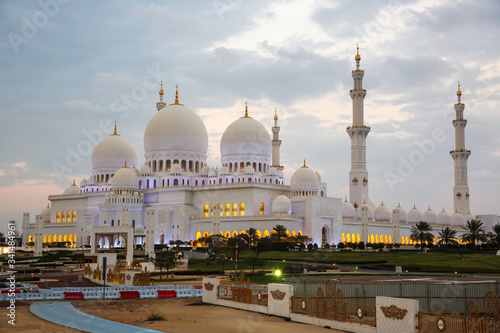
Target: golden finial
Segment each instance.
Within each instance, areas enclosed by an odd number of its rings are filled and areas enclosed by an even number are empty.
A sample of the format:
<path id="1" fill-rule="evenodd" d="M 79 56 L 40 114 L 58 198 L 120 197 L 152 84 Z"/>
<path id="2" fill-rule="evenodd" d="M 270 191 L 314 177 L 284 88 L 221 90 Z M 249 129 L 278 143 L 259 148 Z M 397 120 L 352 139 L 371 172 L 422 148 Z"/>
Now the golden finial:
<path id="1" fill-rule="evenodd" d="M 398 202 L 398 206 L 396 207 L 400 208 L 401 206 L 400 207 L 400 202 Z"/>
<path id="2" fill-rule="evenodd" d="M 359 46 L 357 42 L 356 46 L 357 44 L 357 55 L 355 57 L 355 61 L 358 62 L 361 60 L 361 57 L 359 53 Z"/>
<path id="3" fill-rule="evenodd" d="M 416 206 L 415 203 L 413 209 L 416 209 Z"/>
<path id="4" fill-rule="evenodd" d="M 345 196 L 345 201 L 343 202 L 349 202 L 347 200 L 347 196 Z"/>
<path id="5" fill-rule="evenodd" d="M 458 87 L 457 96 L 460 97 L 461 97 L 462 93 L 460 89 L 460 81 L 458 81 Z"/>
<path id="6" fill-rule="evenodd" d="M 176 91 L 175 100 L 174 104 L 179 104 L 178 93 L 178 84 L 176 84 Z"/>
<path id="7" fill-rule="evenodd" d="M 74 178 L 72 186 L 76 186 L 76 183 Z"/>
<path id="8" fill-rule="evenodd" d="M 248 117 L 248 109 L 247 104 L 248 104 L 246 100 L 245 102 L 245 116 L 243 117 Z"/>
<path id="9" fill-rule="evenodd" d="M 277 121 L 278 119 L 277 112 L 277 108 L 275 108 L 275 113 L 274 120 Z"/>
<path id="10" fill-rule="evenodd" d="M 363 204 L 367 204 L 366 201 L 366 200 L 365 198 Z"/>
<path id="11" fill-rule="evenodd" d="M 118 135 L 117 132 L 117 123 L 115 119 L 114 131 L 113 135 Z"/>
<path id="12" fill-rule="evenodd" d="M 161 88 L 159 92 L 159 95 L 161 96 L 165 95 L 164 94 L 162 83 L 162 80 L 161 83 Z"/>
<path id="13" fill-rule="evenodd" d="M 307 167 L 306 163 L 306 159 L 304 159 L 304 162 L 302 167 L 305 168 Z"/>
<path id="14" fill-rule="evenodd" d="M 127 165 L 126 159 L 124 163 L 124 168 L 128 168 Z"/>
<path id="15" fill-rule="evenodd" d="M 384 206 L 384 203 L 382 199 L 381 206 Z"/>
<path id="16" fill-rule="evenodd" d="M 429 212 L 431 209 L 429 204 L 428 209 Z"/>

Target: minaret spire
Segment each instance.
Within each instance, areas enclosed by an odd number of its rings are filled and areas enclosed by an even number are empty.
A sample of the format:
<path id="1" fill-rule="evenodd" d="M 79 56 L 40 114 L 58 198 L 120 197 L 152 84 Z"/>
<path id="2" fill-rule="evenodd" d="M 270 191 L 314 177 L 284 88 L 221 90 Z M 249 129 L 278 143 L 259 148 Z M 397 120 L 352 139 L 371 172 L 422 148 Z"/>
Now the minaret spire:
<path id="1" fill-rule="evenodd" d="M 114 135 L 118 135 L 117 132 L 117 123 L 115 119 L 114 130 L 113 136 Z"/>
<path id="2" fill-rule="evenodd" d="M 245 113 L 244 117 L 246 118 L 250 117 L 248 115 L 248 104 L 246 100 L 245 102 Z"/>
<path id="3" fill-rule="evenodd" d="M 458 82 L 458 90 L 456 94 L 458 102 L 454 106 L 456 114 L 456 119 L 452 121 L 455 128 L 455 150 L 452 150 L 450 153 L 454 161 L 455 180 L 453 192 L 454 196 L 454 208 L 459 214 L 466 215 L 470 210 L 469 191 L 467 175 L 467 161 L 472 151 L 465 149 L 465 128 L 467 124 L 467 120 L 463 118 L 463 113 L 465 106 L 461 101 L 462 93 L 460 87 L 460 82 Z"/>
<path id="4" fill-rule="evenodd" d="M 273 137 L 272 144 L 272 165 L 270 165 L 278 170 L 282 170 L 285 168 L 284 167 L 280 165 L 280 151 L 281 141 L 279 138 L 280 127 L 278 125 L 277 107 L 276 109 L 275 107 L 274 125 L 272 128 Z"/>
<path id="5" fill-rule="evenodd" d="M 370 127 L 364 125 L 364 99 L 366 95 L 366 90 L 362 88 L 362 80 L 364 76 L 364 70 L 359 69 L 361 57 L 359 53 L 359 45 L 357 45 L 357 53 L 355 57 L 356 65 L 356 69 L 352 71 L 354 86 L 350 93 L 352 99 L 353 115 L 353 124 L 346 129 L 351 139 L 351 169 L 349 175 L 350 197 L 350 202 L 356 207 L 362 203 L 369 199 L 368 194 L 368 172 L 366 166 L 366 137 L 370 131 Z"/>
<path id="6" fill-rule="evenodd" d="M 159 92 L 160 100 L 160 101 L 156 103 L 157 109 L 159 111 L 166 106 L 166 103 L 163 102 L 163 98 L 164 94 L 162 82 L 161 80 L 161 88 Z"/>
<path id="7" fill-rule="evenodd" d="M 178 86 L 176 83 L 176 88 L 175 99 L 174 103 L 170 104 L 171 105 L 184 105 L 179 103 L 178 90 Z"/>

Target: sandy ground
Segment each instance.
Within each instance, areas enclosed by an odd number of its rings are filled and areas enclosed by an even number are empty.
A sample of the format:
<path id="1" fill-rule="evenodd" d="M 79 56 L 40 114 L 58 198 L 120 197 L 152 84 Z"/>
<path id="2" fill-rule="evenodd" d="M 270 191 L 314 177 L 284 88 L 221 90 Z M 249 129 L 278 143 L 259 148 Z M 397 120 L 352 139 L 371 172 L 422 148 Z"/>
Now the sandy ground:
<path id="1" fill-rule="evenodd" d="M 73 301 L 72 304 L 80 311 L 102 318 L 128 324 L 156 330 L 163 332 L 204 332 L 209 333 L 214 332 L 244 332 L 248 333 L 257 332 L 287 333 L 294 332 L 340 332 L 333 330 L 315 326 L 285 321 L 283 318 L 271 316 L 229 308 L 202 304 L 200 298 L 178 298 L 176 299 L 149 299 L 96 301 L 92 300 L 82 301 Z M 7 324 L 7 302 L 0 302 L 0 332 L 23 332 L 27 333 L 44 332 L 81 332 L 78 330 L 72 329 L 48 322 L 37 317 L 28 310 L 31 302 L 19 301 L 16 305 L 16 327 Z M 157 312 L 165 317 L 166 321 L 145 321 L 151 312 Z"/>

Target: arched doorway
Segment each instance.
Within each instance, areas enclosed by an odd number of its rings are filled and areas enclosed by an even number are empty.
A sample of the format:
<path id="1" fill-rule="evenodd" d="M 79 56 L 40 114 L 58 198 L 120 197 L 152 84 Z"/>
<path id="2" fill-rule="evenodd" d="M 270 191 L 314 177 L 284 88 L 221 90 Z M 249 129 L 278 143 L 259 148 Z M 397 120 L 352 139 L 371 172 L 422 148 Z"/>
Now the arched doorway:
<path id="1" fill-rule="evenodd" d="M 322 244 L 330 244 L 330 232 L 328 226 L 324 225 L 322 229 Z"/>

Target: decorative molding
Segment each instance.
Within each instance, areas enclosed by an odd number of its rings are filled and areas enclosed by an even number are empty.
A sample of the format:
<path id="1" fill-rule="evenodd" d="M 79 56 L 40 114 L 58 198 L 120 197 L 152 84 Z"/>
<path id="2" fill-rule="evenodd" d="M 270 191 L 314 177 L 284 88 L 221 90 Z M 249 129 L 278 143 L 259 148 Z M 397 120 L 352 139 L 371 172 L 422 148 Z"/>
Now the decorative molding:
<path id="1" fill-rule="evenodd" d="M 204 284 L 206 290 L 211 291 L 213 290 L 214 286 L 215 285 L 209 282 L 208 282 Z"/>
<path id="2" fill-rule="evenodd" d="M 277 289 L 273 291 L 270 291 L 271 295 L 272 295 L 273 299 L 278 300 L 283 300 L 286 294 L 286 292 L 283 292 Z"/>
<path id="3" fill-rule="evenodd" d="M 386 307 L 382 306 L 380 307 L 383 313 L 386 318 L 402 320 L 405 316 L 408 311 L 408 310 L 400 308 L 394 305 L 393 305 Z"/>

